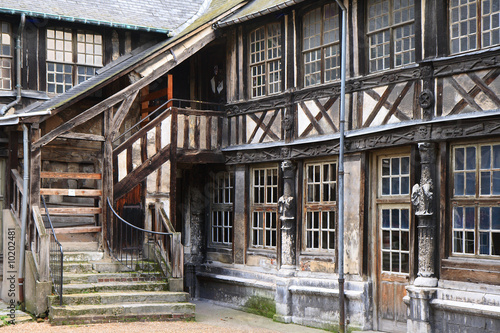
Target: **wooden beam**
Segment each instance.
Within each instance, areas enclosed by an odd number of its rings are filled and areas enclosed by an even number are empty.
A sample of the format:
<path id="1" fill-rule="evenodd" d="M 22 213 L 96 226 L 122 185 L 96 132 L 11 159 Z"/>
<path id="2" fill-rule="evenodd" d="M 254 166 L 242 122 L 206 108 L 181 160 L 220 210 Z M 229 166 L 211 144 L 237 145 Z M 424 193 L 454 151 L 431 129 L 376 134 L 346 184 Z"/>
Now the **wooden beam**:
<path id="1" fill-rule="evenodd" d="M 131 190 L 151 173 L 154 171 L 164 163 L 170 158 L 170 145 L 167 145 L 161 150 L 143 163 L 138 167 L 124 177 L 121 181 L 114 185 L 114 198 L 115 200 L 121 197 L 127 193 Z"/>
<path id="2" fill-rule="evenodd" d="M 88 189 L 73 189 L 51 188 L 41 188 L 40 190 L 40 194 L 43 195 L 54 195 L 75 196 L 88 196 L 92 197 L 101 196 L 102 194 L 102 190 Z"/>
<path id="3" fill-rule="evenodd" d="M 81 133 L 72 132 L 68 132 L 61 135 L 59 135 L 59 138 L 69 139 L 78 140 L 92 141 L 103 142 L 104 140 L 104 136 L 91 134 Z"/>
<path id="4" fill-rule="evenodd" d="M 102 175 L 98 173 L 79 173 L 57 172 L 41 172 L 41 178 L 44 179 L 50 178 L 63 179 L 95 179 L 97 180 L 102 179 Z"/>
<path id="5" fill-rule="evenodd" d="M 150 101 L 163 97 L 167 96 L 167 88 L 164 88 L 150 93 L 146 93 L 144 89 L 145 95 L 141 97 L 141 103 Z"/>
<path id="6" fill-rule="evenodd" d="M 215 164 L 221 163 L 225 163 L 225 156 L 221 153 L 217 153 L 209 151 L 185 151 L 184 153 L 177 156 L 177 163 L 200 163 L 204 164 L 217 163 Z"/>
<path id="7" fill-rule="evenodd" d="M 116 112 L 113 118 L 109 129 L 110 133 L 104 135 L 112 141 L 114 140 L 125 118 L 129 111 L 132 104 L 135 100 L 138 94 L 139 90 L 134 92 L 123 101 L 119 108 Z"/>
<path id="8" fill-rule="evenodd" d="M 50 215 L 90 215 L 101 214 L 103 210 L 99 207 L 66 207 L 62 208 L 58 207 L 53 207 L 55 208 L 48 208 L 48 211 Z M 41 209 L 41 214 L 46 214 L 46 213 L 45 209 Z"/>

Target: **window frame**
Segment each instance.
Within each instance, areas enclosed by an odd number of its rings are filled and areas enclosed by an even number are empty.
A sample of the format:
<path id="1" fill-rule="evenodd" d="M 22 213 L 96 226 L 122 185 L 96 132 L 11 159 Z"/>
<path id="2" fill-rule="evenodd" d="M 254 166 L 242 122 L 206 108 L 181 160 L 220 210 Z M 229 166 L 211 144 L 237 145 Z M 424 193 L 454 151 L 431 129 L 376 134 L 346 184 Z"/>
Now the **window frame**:
<path id="1" fill-rule="evenodd" d="M 235 176 L 233 171 L 221 171 L 213 174 L 212 185 L 212 194 L 210 212 L 210 229 L 209 244 L 215 247 L 232 247 L 234 234 L 233 230 L 234 226 L 234 196 Z M 216 215 L 219 219 L 220 223 L 214 224 Z M 220 230 L 220 234 L 215 232 L 216 230 Z M 217 240 L 213 239 L 217 233 Z M 221 237 L 222 241 L 219 241 L 219 237 Z M 227 179 L 229 183 L 225 183 Z"/>
<path id="2" fill-rule="evenodd" d="M 419 23 L 420 15 L 419 13 L 420 9 L 419 1 L 414 1 L 413 6 L 413 19 L 398 23 L 394 23 L 393 6 L 394 8 L 394 0 L 389 0 L 389 18 L 388 16 L 389 23 L 387 27 L 370 30 L 370 15 L 369 10 L 370 0 L 366 0 L 365 23 L 366 24 L 365 39 L 366 49 L 368 53 L 366 58 L 367 70 L 368 73 L 379 73 L 384 71 L 403 68 L 416 65 L 420 58 L 420 54 L 418 51 L 418 45 L 420 45 L 420 27 Z M 372 60 L 371 51 L 371 36 L 378 34 L 387 30 L 389 34 L 389 40 L 388 44 L 389 50 L 388 56 L 389 60 L 389 66 L 386 67 L 373 69 L 371 64 Z M 399 28 L 409 25 L 413 27 L 413 48 L 408 49 L 412 52 L 410 56 L 412 59 L 406 63 L 402 61 L 401 65 L 396 65 L 395 31 Z"/>
<path id="3" fill-rule="evenodd" d="M 282 20 L 256 25 L 249 29 L 246 35 L 247 39 L 246 47 L 248 47 L 247 64 L 248 92 L 247 92 L 250 99 L 254 99 L 265 98 L 265 97 L 278 95 L 284 91 L 285 83 L 285 78 L 284 71 L 286 66 L 285 61 L 285 43 L 284 38 L 285 38 L 283 22 Z M 263 41 L 264 45 L 264 58 L 254 62 L 252 62 L 252 33 L 264 28 L 264 37 Z M 278 50 L 279 55 L 270 59 L 269 56 L 268 40 L 273 37 L 268 35 L 269 31 L 268 29 L 274 25 L 279 26 L 279 32 L 278 39 L 279 41 Z M 254 96 L 253 67 L 262 66 L 263 64 L 265 71 L 263 75 L 265 83 L 257 86 L 263 88 L 264 92 Z M 270 85 L 270 80 L 269 65 L 276 62 L 279 62 L 280 68 L 278 71 L 273 71 L 273 73 L 278 73 L 279 79 L 279 90 L 271 93 L 269 89 Z"/>
<path id="4" fill-rule="evenodd" d="M 500 164 L 496 168 L 492 167 L 493 159 L 493 147 L 497 146 L 500 157 L 500 142 L 480 142 L 478 143 L 463 143 L 450 145 L 450 196 L 449 200 L 450 206 L 450 232 L 449 230 L 450 243 L 449 254 L 451 258 L 464 258 L 491 259 L 496 261 L 500 261 L 500 251 L 498 255 L 492 254 L 492 234 L 497 233 L 500 238 L 500 229 L 493 229 L 491 216 L 495 207 L 500 214 L 500 189 L 496 194 L 492 192 L 494 173 L 500 176 Z M 481 151 L 482 147 L 490 147 L 490 167 L 484 169 L 481 164 L 482 160 L 482 156 Z M 481 209 L 490 208 L 489 228 L 481 228 Z M 488 233 L 489 244 L 489 254 L 481 254 L 481 233 Z M 490 194 L 482 194 L 482 174 L 491 173 L 488 178 Z M 464 153 L 464 158 L 463 169 L 456 166 L 457 162 L 456 155 L 458 149 L 463 149 Z M 468 155 L 467 148 L 474 148 L 474 167 L 468 166 L 466 160 Z M 467 251 L 467 233 L 473 233 L 473 251 Z M 467 181 L 473 180 L 466 174 L 473 174 L 474 184 L 474 193 L 468 192 Z M 461 190 L 456 195 L 456 185 L 461 174 L 463 175 L 463 193 Z M 462 233 L 461 250 L 457 251 L 456 233 Z M 462 228 L 456 226 L 456 219 L 460 216 L 459 211 L 461 211 L 462 223 Z M 467 219 L 473 218 L 474 227 L 467 227 Z M 466 215 L 467 210 L 473 209 L 472 215 Z M 496 184 L 500 187 L 500 181 Z"/>
<path id="5" fill-rule="evenodd" d="M 453 49 L 453 41 L 457 39 L 460 41 L 464 35 L 461 35 L 459 30 L 457 37 L 455 39 L 453 32 L 454 24 L 452 21 L 453 11 L 455 7 L 452 7 L 452 0 L 447 2 L 447 16 L 449 29 L 448 32 L 449 36 L 448 40 L 449 54 L 454 55 L 462 54 L 479 50 L 491 48 L 500 45 L 500 26 L 495 29 L 489 29 L 488 31 L 498 30 L 498 42 L 495 44 L 492 43 L 490 38 L 490 45 L 483 47 L 484 43 L 483 39 L 485 30 L 483 29 L 485 25 L 483 20 L 487 17 L 492 17 L 491 12 L 487 15 L 483 15 L 483 0 L 472 0 L 475 4 L 475 14 L 474 18 L 476 22 L 475 25 L 475 31 L 471 33 L 469 24 L 465 24 L 467 25 L 468 36 L 474 36 L 475 43 L 475 47 L 470 47 L 469 41 L 471 40 L 467 37 L 467 47 L 464 51 L 459 43 L 458 48 L 460 49 L 456 53 Z M 468 15 L 466 20 L 457 20 L 457 24 L 461 22 L 465 22 L 469 23 L 471 20 L 470 16 Z M 458 8 L 464 7 L 464 4 L 458 4 Z M 500 14 L 500 10 L 496 13 Z"/>
<path id="6" fill-rule="evenodd" d="M 337 210 L 338 190 L 338 158 L 333 159 L 305 162 L 303 168 L 303 184 L 304 192 L 302 217 L 303 215 L 302 246 L 302 250 L 304 254 L 316 253 L 330 255 L 335 255 L 337 248 L 337 232 L 338 214 Z M 331 165 L 335 165 L 335 181 L 330 180 L 324 181 L 324 166 L 330 165 L 329 172 L 331 175 Z M 334 190 L 335 200 L 325 200 L 324 194 L 325 186 L 329 184 L 334 184 Z M 317 228 L 309 228 L 308 219 L 308 213 L 318 213 L 319 220 Z M 308 172 L 310 167 L 319 167 L 320 173 L 318 182 L 315 178 L 311 183 Z M 309 200 L 310 189 L 315 186 L 319 186 L 319 200 Z M 328 247 L 324 248 L 323 243 L 324 232 L 326 232 L 328 243 L 330 239 L 330 233 L 333 233 L 333 248 Z M 329 222 L 327 229 L 323 228 L 324 213 L 333 213 L 333 229 L 332 226 L 331 215 L 328 216 Z M 317 246 L 308 246 L 309 233 L 313 238 L 316 231 L 318 237 Z"/>
<path id="7" fill-rule="evenodd" d="M 104 52 L 105 48 L 104 35 L 96 31 L 89 30 L 85 28 L 73 28 L 66 26 L 49 26 L 45 31 L 45 72 L 46 92 L 51 96 L 61 94 L 88 79 L 96 74 L 97 70 L 104 66 Z M 92 58 L 92 65 L 86 61 L 89 54 Z M 87 37 L 92 35 L 92 42 L 87 41 Z M 92 52 L 88 53 L 88 46 L 91 46 Z M 61 39 L 57 34 L 62 32 L 63 36 Z M 62 59 L 58 59 L 58 55 L 62 53 Z M 84 40 L 79 40 L 79 36 L 83 36 Z M 58 78 L 63 77 L 61 82 Z M 80 56 L 84 57 L 83 62 Z M 79 50 L 80 46 L 84 50 Z M 71 79 L 71 84 L 68 83 Z"/>
<path id="8" fill-rule="evenodd" d="M 341 44 L 341 13 L 337 3 L 333 1 L 334 2 L 323 3 L 319 6 L 307 8 L 307 11 L 301 16 L 300 37 L 300 56 L 301 76 L 300 85 L 304 88 L 314 87 L 320 85 L 332 83 L 340 80 L 340 66 Z M 305 42 L 306 16 L 320 9 L 320 30 L 319 34 L 320 38 L 319 45 L 309 48 L 305 51 Z M 337 20 L 338 36 L 337 40 L 329 43 L 324 43 L 325 23 L 325 7 L 332 6 L 335 8 Z M 308 74 L 306 74 L 306 54 L 320 50 L 320 58 L 318 62 L 320 67 L 319 72 L 320 82 L 307 84 L 306 78 Z M 327 81 L 325 77 L 327 71 L 325 63 L 325 50 L 333 46 L 337 46 L 337 56 L 330 56 L 333 62 L 335 57 L 337 66 L 333 66 L 327 70 L 337 72 L 337 76 Z M 335 31 L 335 29 L 329 31 Z"/>
<path id="9" fill-rule="evenodd" d="M 382 154 L 376 156 L 377 169 L 376 178 L 376 205 L 377 231 L 380 243 L 377 247 L 377 252 L 380 268 L 380 275 L 398 277 L 405 279 L 412 275 L 413 267 L 413 256 L 412 252 L 413 236 L 413 208 L 411 202 L 411 184 L 413 180 L 413 176 L 412 153 L 408 151 L 395 151 L 394 153 Z M 390 210 L 388 211 L 398 210 L 401 217 L 401 210 L 408 210 L 408 228 L 401 228 L 401 218 L 396 226 L 392 225 L 392 219 L 389 227 L 384 227 L 383 222 L 383 210 Z M 384 179 L 389 179 L 392 186 L 392 179 L 401 179 L 403 176 L 408 178 L 408 187 L 406 193 L 401 193 L 401 186 L 399 186 L 399 193 L 387 193 L 383 191 Z M 391 237 L 389 244 L 393 246 L 393 240 L 392 235 L 396 230 L 399 234 L 399 238 L 398 250 L 391 247 L 384 249 L 384 232 L 388 232 Z M 399 253 L 399 258 L 398 271 L 393 271 L 392 256 L 393 253 Z M 407 238 L 408 249 L 403 249 L 401 245 L 401 236 L 402 232 L 407 232 Z M 392 174 L 393 167 L 392 160 L 399 159 L 399 170 L 398 174 Z M 390 257 L 389 262 L 390 270 L 384 270 L 384 253 L 388 253 Z M 408 161 L 408 172 L 401 173 L 401 161 L 404 159 Z M 384 164 L 383 160 L 389 160 L 390 171 L 389 175 L 384 175 Z M 404 253 L 407 257 L 407 271 L 402 271 L 402 256 Z"/>
<path id="10" fill-rule="evenodd" d="M 279 194 L 280 174 L 278 166 L 269 165 L 250 168 L 250 185 L 250 193 L 249 240 L 249 248 L 253 249 L 270 250 L 277 251 L 279 238 L 279 225 L 278 204 Z M 264 172 L 264 184 L 260 183 L 256 184 L 256 172 Z M 275 172 L 275 176 L 271 174 L 271 178 L 275 178 L 275 183 L 268 184 L 268 174 L 269 170 Z M 256 225 L 256 215 L 261 223 Z M 262 234 L 261 241 L 256 235 Z M 269 200 L 269 193 L 272 193 L 272 198 Z M 260 193 L 257 194 L 258 189 L 261 189 Z M 270 222 L 268 217 L 272 217 Z M 268 236 L 271 236 L 270 241 Z"/>
<path id="11" fill-rule="evenodd" d="M 7 21 L 0 20 L 0 47 L 2 48 L 0 51 L 0 91 L 8 91 L 13 90 L 13 73 L 12 69 L 14 62 L 14 56 L 13 37 L 12 24 Z M 4 55 L 4 45 L 9 45 L 9 51 L 10 55 Z M 8 35 L 9 43 L 2 43 L 4 34 Z M 4 25 L 8 26 L 8 32 L 4 32 Z M 7 80 L 9 87 L 4 87 L 3 85 Z M 8 72 L 8 77 L 3 76 L 4 71 Z"/>

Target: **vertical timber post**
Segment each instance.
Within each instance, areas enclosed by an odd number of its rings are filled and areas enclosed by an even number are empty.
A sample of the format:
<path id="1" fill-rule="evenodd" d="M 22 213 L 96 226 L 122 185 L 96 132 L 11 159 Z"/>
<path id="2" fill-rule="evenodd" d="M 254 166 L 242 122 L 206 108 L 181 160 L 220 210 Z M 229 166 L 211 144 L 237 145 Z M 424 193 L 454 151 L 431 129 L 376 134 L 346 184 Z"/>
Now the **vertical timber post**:
<path id="1" fill-rule="evenodd" d="M 103 127 L 105 135 L 105 140 L 103 144 L 103 154 L 102 187 L 103 194 L 102 203 L 102 244 L 106 244 L 109 239 L 109 251 L 112 251 L 114 244 L 114 240 L 112 236 L 113 230 L 112 215 L 108 206 L 107 199 L 112 205 L 114 204 L 113 183 L 113 158 L 112 137 L 110 137 L 112 120 L 112 107 L 104 112 Z"/>
<path id="2" fill-rule="evenodd" d="M 177 165 L 176 161 L 177 153 L 177 139 L 178 113 L 178 109 L 172 106 L 171 121 L 170 158 L 170 187 L 169 191 L 170 213 L 170 220 L 175 229 L 177 230 L 176 211 L 177 198 L 176 197 L 177 171 Z"/>

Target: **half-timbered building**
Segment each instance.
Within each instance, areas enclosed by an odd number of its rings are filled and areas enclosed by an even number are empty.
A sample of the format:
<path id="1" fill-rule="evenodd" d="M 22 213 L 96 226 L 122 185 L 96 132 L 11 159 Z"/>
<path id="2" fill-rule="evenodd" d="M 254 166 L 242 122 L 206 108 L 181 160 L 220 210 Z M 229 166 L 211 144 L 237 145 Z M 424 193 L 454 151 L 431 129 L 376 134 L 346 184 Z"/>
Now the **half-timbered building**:
<path id="1" fill-rule="evenodd" d="M 63 49 L 59 50 L 58 30 L 50 24 L 37 29 L 36 55 L 47 52 L 39 70 L 22 69 L 21 90 L 35 90 L 27 97 L 47 102 L 19 104 L 3 116 L 7 160 L 5 175 L 8 214 L 19 214 L 19 199 L 29 194 L 29 212 L 40 205 L 40 195 L 48 197 L 51 206 L 41 211 L 75 218 L 58 233 L 83 234 L 98 241 L 99 249 L 116 258 L 122 255 L 157 260 L 172 285 L 189 292 L 191 296 L 246 309 L 256 302 L 275 306 L 275 320 L 323 328 L 368 330 L 422 332 L 496 332 L 500 331 L 500 116 L 499 110 L 500 2 L 492 0 L 479 0 L 227 1 L 200 2 L 185 24 L 152 46 L 122 51 L 121 41 L 113 44 L 114 26 L 97 44 L 95 34 L 85 57 L 97 62 L 96 49 L 105 50 L 98 67 L 79 81 L 79 33 L 76 23 L 61 31 Z M 6 71 L 0 89 L 14 98 L 14 58 L 0 53 Z M 35 254 L 38 248 L 35 213 L 30 213 L 27 248 Z M 23 187 L 21 155 L 29 159 L 29 193 Z M 21 12 L 6 13 L 8 32 L 19 23 Z M 29 133 L 26 153 L 22 153 L 20 123 Z M 127 234 L 123 219 L 149 234 Z M 72 72 L 57 73 L 57 58 L 69 56 L 61 70 Z M 113 50 L 127 55 L 108 64 Z M 30 61 L 32 53 L 23 48 L 23 62 Z M 147 40 L 162 37 L 160 32 L 147 34 Z M 15 48 L 1 38 L 3 49 Z M 27 18 L 39 16 L 25 12 Z"/>

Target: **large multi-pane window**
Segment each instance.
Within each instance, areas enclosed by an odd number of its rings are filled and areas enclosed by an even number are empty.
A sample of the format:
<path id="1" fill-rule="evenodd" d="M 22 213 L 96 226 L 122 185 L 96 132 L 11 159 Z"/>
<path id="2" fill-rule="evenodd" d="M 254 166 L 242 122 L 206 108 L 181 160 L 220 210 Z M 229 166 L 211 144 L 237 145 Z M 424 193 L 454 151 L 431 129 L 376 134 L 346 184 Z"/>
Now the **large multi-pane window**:
<path id="1" fill-rule="evenodd" d="M 449 3 L 450 39 L 450 49 L 451 53 L 459 53 L 494 46 L 500 44 L 500 1 L 496 0 L 451 0 Z"/>
<path id="2" fill-rule="evenodd" d="M 278 217 L 277 213 L 278 193 L 278 167 L 271 167 L 269 168 L 258 168 L 252 170 L 252 183 L 251 222 L 251 246 L 257 248 L 275 248 L 277 244 L 277 227 Z"/>
<path id="3" fill-rule="evenodd" d="M 12 40 L 11 27 L 9 23 L 0 21 L 0 29 L 1 27 L 0 36 L 0 90 L 12 90 L 12 60 L 13 62 L 12 53 Z"/>
<path id="4" fill-rule="evenodd" d="M 336 227 L 335 229 L 336 217 L 337 185 L 337 166 L 336 162 L 321 162 L 317 163 L 309 163 L 305 165 L 305 189 L 306 191 L 304 209 L 305 221 L 304 229 L 305 245 L 306 250 L 319 250 L 326 251 L 335 249 L 336 235 Z"/>
<path id="5" fill-rule="evenodd" d="M 458 255 L 500 256 L 500 207 L 499 203 L 500 195 L 500 143 L 498 144 L 482 144 L 459 146 L 453 147 L 453 157 L 452 161 L 453 177 L 452 218 L 452 253 Z"/>
<path id="6" fill-rule="evenodd" d="M 414 21 L 415 15 L 414 4 L 414 0 L 370 0 L 368 3 L 368 23 L 369 65 L 370 72 L 374 72 L 404 66 L 415 62 L 415 25 Z"/>
<path id="7" fill-rule="evenodd" d="M 47 29 L 46 41 L 47 43 L 47 92 L 59 94 L 69 90 L 71 87 L 84 81 L 95 74 L 97 69 L 103 66 L 103 41 L 101 35 L 89 32 L 79 31 L 74 31 L 71 29 L 55 28 Z"/>
<path id="8" fill-rule="evenodd" d="M 410 269 L 410 261 L 409 257 L 410 253 L 410 160 L 409 156 L 399 156 L 385 156 L 379 158 L 379 181 L 378 198 L 380 199 L 378 215 L 379 219 L 381 262 L 381 271 L 387 273 L 408 274 Z"/>
<path id="9" fill-rule="evenodd" d="M 332 81 L 339 78 L 340 74 L 340 37 L 339 14 L 339 9 L 337 3 L 331 3 L 306 13 L 303 18 L 303 47 L 304 85 L 305 87 Z"/>
<path id="10" fill-rule="evenodd" d="M 218 172 L 214 178 L 213 189 L 212 212 L 212 217 L 211 240 L 212 244 L 221 245 L 228 245 L 232 244 L 233 234 L 233 209 L 234 187 L 234 172 Z"/>
<path id="11" fill-rule="evenodd" d="M 273 23 L 257 28 L 250 33 L 250 67 L 251 89 L 251 97 L 257 97 L 274 94 L 281 91 L 282 72 L 281 27 L 281 23 Z"/>

